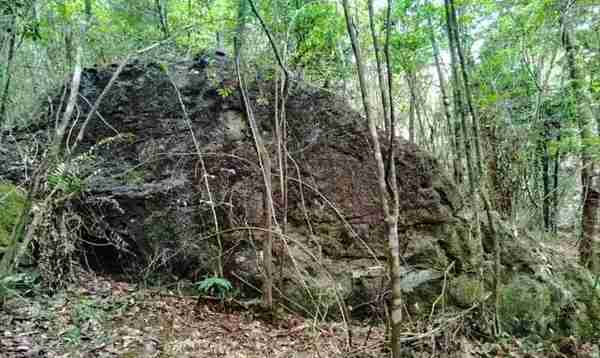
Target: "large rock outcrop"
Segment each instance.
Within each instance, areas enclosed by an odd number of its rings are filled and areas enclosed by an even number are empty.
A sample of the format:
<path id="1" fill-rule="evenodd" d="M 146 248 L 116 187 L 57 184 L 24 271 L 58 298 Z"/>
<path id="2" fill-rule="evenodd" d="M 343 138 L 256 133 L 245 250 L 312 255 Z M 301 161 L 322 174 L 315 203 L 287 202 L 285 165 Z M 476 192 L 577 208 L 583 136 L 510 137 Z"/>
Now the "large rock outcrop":
<path id="1" fill-rule="evenodd" d="M 265 234 L 248 227 L 264 227 L 263 183 L 254 145 L 247 123 L 235 76 L 227 57 L 217 52 L 167 66 L 135 62 L 126 66 L 89 125 L 78 151 L 78 157 L 93 157 L 92 161 L 82 161 L 77 175 L 85 176 L 87 185 L 73 206 L 85 223 L 80 230 L 85 263 L 97 269 L 139 274 L 147 278 L 158 272 L 196 279 L 213 273 L 219 261 L 224 263 L 226 275 L 231 279 L 257 285 L 260 280 L 260 242 Z M 278 219 L 288 210 L 287 235 L 276 238 L 275 252 L 279 292 L 296 305 L 312 309 L 329 308 L 344 298 L 358 313 L 365 302 L 384 297 L 386 244 L 383 234 L 372 151 L 362 118 L 341 98 L 319 89 L 293 84 L 286 105 L 289 159 L 287 163 L 288 208 L 283 207 L 277 164 L 273 171 L 273 189 Z M 402 252 L 405 262 L 404 290 L 412 293 L 414 308 L 424 307 L 438 296 L 444 270 L 454 262 L 454 273 L 478 273 L 483 257 L 482 245 L 471 238 L 469 224 L 460 214 L 463 205 L 457 190 L 442 172 L 436 160 L 410 143 L 398 138 L 395 145 L 398 182 L 402 201 Z M 249 96 L 261 131 L 274 159 L 277 155 L 274 140 L 274 90 L 269 81 L 250 84 Z M 78 108 L 81 121 L 75 125 L 74 133 L 115 70 L 114 67 L 85 69 Z M 11 145 L 28 140 L 34 135 L 43 143 L 56 116 L 48 110 L 35 125 L 18 134 Z M 16 157 L 17 149 L 2 154 L 9 165 L 0 168 L 0 176 L 15 182 L 26 180 L 21 158 Z M 221 233 L 216 231 L 199 155 L 192 136 L 192 131 L 206 167 L 207 177 Z M 60 108 L 58 96 L 50 108 Z M 189 124 L 184 115 L 182 103 L 188 115 Z"/>

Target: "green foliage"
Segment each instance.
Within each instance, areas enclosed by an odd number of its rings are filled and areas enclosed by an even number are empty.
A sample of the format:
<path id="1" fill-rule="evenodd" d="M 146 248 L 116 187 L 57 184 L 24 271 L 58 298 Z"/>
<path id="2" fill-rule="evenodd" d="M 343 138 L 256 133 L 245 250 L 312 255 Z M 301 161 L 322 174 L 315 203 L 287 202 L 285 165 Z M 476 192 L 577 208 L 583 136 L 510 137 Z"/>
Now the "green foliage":
<path id="1" fill-rule="evenodd" d="M 69 169 L 66 163 L 59 163 L 51 172 L 48 176 L 48 185 L 51 190 L 56 189 L 63 192 L 68 193 L 75 193 L 83 191 L 84 187 L 84 183 L 83 179 L 79 177 L 73 169 Z"/>
<path id="2" fill-rule="evenodd" d="M 296 38 L 297 44 L 292 60 L 295 65 L 319 74 L 319 79 L 342 77 L 347 73 L 338 44 L 346 37 L 344 19 L 338 12 L 334 3 L 324 2 L 311 2 L 298 9 L 292 16 L 291 29 Z"/>
<path id="3" fill-rule="evenodd" d="M 127 172 L 126 175 L 125 180 L 128 185 L 140 185 L 144 183 L 144 171 L 139 169 L 135 169 Z"/>
<path id="4" fill-rule="evenodd" d="M 89 329 L 88 327 L 92 325 L 96 325 L 108 317 L 104 306 L 100 301 L 90 298 L 81 298 L 75 305 L 73 310 L 71 312 L 71 325 L 65 332 L 63 338 L 66 343 L 70 345 L 79 345 L 85 335 L 84 332 Z"/>
<path id="5" fill-rule="evenodd" d="M 530 334 L 545 334 L 547 328 L 550 322 L 554 320 L 552 312 L 552 297 L 550 289 L 541 283 L 525 275 L 516 278 L 506 286 L 501 289 L 501 293 L 499 311 L 502 327 L 510 333 L 520 336 L 526 336 Z"/>
<path id="6" fill-rule="evenodd" d="M 566 335 L 575 335 L 581 337 L 592 338 L 596 338 L 600 337 L 600 281 L 588 270 L 578 266 L 565 269 L 556 280 L 554 297 L 557 302 L 556 306 L 560 306 L 560 314 L 554 329 L 561 334 Z"/>
<path id="7" fill-rule="evenodd" d="M 35 288 L 39 280 L 39 275 L 34 272 L 21 272 L 8 275 L 0 278 L 0 300 L 3 300 L 12 297 L 26 294 Z"/>
<path id="8" fill-rule="evenodd" d="M 47 181 L 50 190 L 57 190 L 66 193 L 78 193 L 84 191 L 86 187 L 86 178 L 92 174 L 90 169 L 94 164 L 95 156 L 89 151 L 78 156 L 69 162 L 63 162 L 57 163 L 53 169 L 49 173 Z"/>
<path id="9" fill-rule="evenodd" d="M 475 277 L 470 276 L 466 274 L 463 274 L 451 280 L 449 287 L 449 294 L 457 305 L 464 308 L 468 308 L 479 302 L 484 300 L 486 292 L 484 288 L 484 283 Z"/>
<path id="10" fill-rule="evenodd" d="M 432 10 L 431 7 L 423 7 L 412 1 L 401 1 L 396 4 L 394 11 L 394 16 L 397 20 L 397 31 L 393 31 L 390 38 L 392 57 L 392 66 L 395 72 L 409 71 L 414 72 L 430 62 L 431 56 L 430 29 L 427 19 L 431 14 Z"/>
<path id="11" fill-rule="evenodd" d="M 217 92 L 222 98 L 226 98 L 232 95 L 233 93 L 233 89 L 230 87 L 223 87 L 218 89 L 217 88 Z"/>
<path id="12" fill-rule="evenodd" d="M 10 236 L 15 225 L 25 205 L 25 196 L 16 186 L 6 183 L 0 183 L 0 254 L 4 250 L 9 243 Z"/>
<path id="13" fill-rule="evenodd" d="M 195 285 L 197 290 L 201 293 L 205 295 L 209 295 L 217 297 L 223 299 L 229 296 L 233 293 L 233 287 L 230 281 L 224 278 L 218 277 L 208 277 L 203 280 L 196 283 Z"/>
<path id="14" fill-rule="evenodd" d="M 100 139 L 87 151 L 80 154 L 68 161 L 56 163 L 53 168 L 49 171 L 47 182 L 49 190 L 56 190 L 68 194 L 75 194 L 80 193 L 87 188 L 87 182 L 89 178 L 98 173 L 97 169 L 100 163 L 97 162 L 96 151 L 102 148 L 107 149 L 113 144 L 122 142 L 131 143 L 135 136 L 129 133 L 123 133 L 117 135 Z"/>

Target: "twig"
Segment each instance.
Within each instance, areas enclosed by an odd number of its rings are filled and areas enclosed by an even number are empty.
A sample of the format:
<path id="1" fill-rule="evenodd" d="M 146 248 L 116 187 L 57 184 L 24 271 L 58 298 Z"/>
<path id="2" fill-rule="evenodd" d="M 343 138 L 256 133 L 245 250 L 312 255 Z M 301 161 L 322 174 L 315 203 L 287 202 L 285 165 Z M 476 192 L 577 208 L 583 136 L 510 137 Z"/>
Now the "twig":
<path id="1" fill-rule="evenodd" d="M 219 255 L 222 255 L 223 246 L 221 237 L 219 233 L 220 231 L 218 219 L 212 193 L 208 179 L 209 176 L 206 167 L 200 146 L 195 134 L 191 121 L 179 89 L 171 77 L 167 74 L 167 76 L 175 91 L 184 116 L 185 121 L 193 141 L 201 167 L 204 185 L 207 192 L 210 207 L 214 223 L 215 231 L 218 235 L 216 236 L 219 249 Z M 223 267 L 222 258 L 219 256 L 217 271 L 219 277 L 223 277 Z"/>
<path id="2" fill-rule="evenodd" d="M 469 308 L 465 310 L 457 315 L 446 320 L 442 322 L 439 326 L 424 333 L 416 335 L 412 337 L 400 337 L 400 342 L 405 343 L 417 341 L 434 335 L 441 330 L 446 327 L 449 323 L 453 322 L 462 318 L 479 306 L 481 302 L 485 301 L 490 295 L 488 295 L 480 302 L 478 302 L 473 305 Z"/>
<path id="3" fill-rule="evenodd" d="M 447 276 L 450 270 L 454 267 L 455 261 L 453 261 L 446 269 L 444 272 L 444 278 L 442 290 L 441 294 L 437 297 L 435 301 L 433 302 L 429 319 L 431 322 L 434 313 L 436 304 L 440 301 L 439 300 L 443 298 L 445 294 L 446 285 L 447 281 Z"/>

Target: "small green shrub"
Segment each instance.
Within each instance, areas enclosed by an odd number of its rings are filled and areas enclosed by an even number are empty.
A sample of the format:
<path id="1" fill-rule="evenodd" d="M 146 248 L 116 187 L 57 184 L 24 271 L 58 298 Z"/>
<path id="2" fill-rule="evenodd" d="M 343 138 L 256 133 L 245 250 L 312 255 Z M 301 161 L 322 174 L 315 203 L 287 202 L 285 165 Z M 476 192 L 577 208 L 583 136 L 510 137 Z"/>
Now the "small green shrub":
<path id="1" fill-rule="evenodd" d="M 6 183 L 0 183 L 0 255 L 3 248 L 9 245 L 9 240 L 14 226 L 25 205 L 25 195 L 19 191 L 16 186 Z"/>
<path id="2" fill-rule="evenodd" d="M 216 277 L 209 277 L 195 284 L 196 288 L 200 293 L 205 295 L 209 295 L 223 299 L 232 295 L 233 291 L 233 287 L 230 281 L 224 278 Z"/>
<path id="3" fill-rule="evenodd" d="M 555 286 L 560 289 L 556 295 L 561 303 L 561 310 L 557 330 L 565 335 L 574 335 L 584 338 L 596 338 L 600 337 L 600 287 L 597 286 L 596 278 L 589 270 L 579 267 L 573 267 L 564 270 L 555 283 Z"/>
<path id="4" fill-rule="evenodd" d="M 144 172 L 141 170 L 132 170 L 128 172 L 127 173 L 125 179 L 126 183 L 130 185 L 139 185 L 144 184 Z"/>
<path id="5" fill-rule="evenodd" d="M 59 163 L 56 167 L 52 169 L 48 175 L 47 182 L 49 188 L 58 190 L 67 193 L 78 193 L 85 190 L 86 184 L 85 180 L 81 174 L 78 166 L 74 165 L 70 167 L 65 163 Z"/>
<path id="6" fill-rule="evenodd" d="M 39 280 L 39 274 L 32 272 L 21 272 L 13 274 L 0 278 L 0 300 L 4 300 L 15 296 L 22 295 L 29 293 L 31 290 L 35 289 L 37 284 Z"/>
<path id="7" fill-rule="evenodd" d="M 551 289 L 533 279 L 527 276 L 518 276 L 506 286 L 501 289 L 499 312 L 502 325 L 509 333 L 519 336 L 526 336 L 532 334 L 544 335 L 548 326 L 555 318 L 556 311 L 553 313 Z"/>
<path id="8" fill-rule="evenodd" d="M 465 274 L 457 277 L 451 280 L 449 288 L 449 293 L 453 301 L 460 307 L 469 308 L 474 304 L 483 300 L 486 292 L 483 284 L 477 277 L 473 277 Z"/>

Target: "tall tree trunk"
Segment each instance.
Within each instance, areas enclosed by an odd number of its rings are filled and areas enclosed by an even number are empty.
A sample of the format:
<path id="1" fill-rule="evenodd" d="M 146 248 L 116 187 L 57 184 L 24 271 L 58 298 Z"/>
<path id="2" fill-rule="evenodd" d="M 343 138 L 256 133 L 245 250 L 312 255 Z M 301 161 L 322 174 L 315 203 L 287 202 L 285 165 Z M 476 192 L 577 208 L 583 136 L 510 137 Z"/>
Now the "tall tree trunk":
<path id="1" fill-rule="evenodd" d="M 348 0 L 343 0 L 343 5 L 346 23 L 355 58 L 363 105 L 368 123 L 369 131 L 373 147 L 379 193 L 386 229 L 390 261 L 390 268 L 392 275 L 392 354 L 393 358 L 401 358 L 400 326 L 402 319 L 402 294 L 400 284 L 401 275 L 400 252 L 398 233 L 399 207 L 398 193 L 393 152 L 391 151 L 388 165 L 390 181 L 386 184 L 386 169 L 384 161 L 376 123 L 369 104 L 368 86 L 366 79 L 363 61 L 356 32 L 349 7 Z M 388 31 L 386 37 L 386 57 L 389 70 L 389 22 L 391 10 L 391 1 L 388 1 Z M 388 84 L 390 92 L 392 82 L 391 77 L 392 73 L 388 70 Z M 393 107 L 390 107 L 390 115 L 393 115 Z"/>
<path id="2" fill-rule="evenodd" d="M 162 2 L 165 0 L 155 0 L 155 8 L 157 12 L 159 21 L 159 26 L 163 35 L 165 39 L 169 37 L 170 37 L 170 33 L 168 21 L 168 13 L 167 6 Z"/>
<path id="3" fill-rule="evenodd" d="M 378 38 L 375 27 L 373 4 L 373 0 L 368 0 L 369 21 L 370 25 L 371 33 L 376 61 L 379 85 L 381 99 L 384 118 L 385 127 L 389 138 L 391 130 L 391 125 L 390 121 L 391 119 L 388 113 L 388 101 L 384 76 L 381 60 Z"/>
<path id="4" fill-rule="evenodd" d="M 558 215 L 559 193 L 559 180 L 560 164 L 560 160 L 561 156 L 560 149 L 557 148 L 554 160 L 553 178 L 552 195 L 552 232 L 556 234 L 558 227 Z M 557 134 L 556 139 L 559 144 L 561 140 L 561 131 L 560 124 L 558 124 L 556 130 Z"/>
<path id="5" fill-rule="evenodd" d="M 270 311 L 273 306 L 273 272 L 274 272 L 272 255 L 273 245 L 273 236 L 272 231 L 273 225 L 274 209 L 272 193 L 271 161 L 270 156 L 265 147 L 262 147 L 263 152 L 262 156 L 263 162 L 263 168 L 265 180 L 265 185 L 263 194 L 264 218 L 265 221 L 264 226 L 267 230 L 264 236 L 262 249 L 263 253 L 263 267 L 265 278 L 263 282 L 263 297 L 265 305 Z"/>
<path id="6" fill-rule="evenodd" d="M 263 269 L 265 277 L 263 283 L 263 297 L 264 303 L 267 308 L 272 309 L 273 303 L 273 293 L 272 295 L 273 279 L 272 246 L 272 236 L 273 226 L 277 227 L 272 193 L 271 162 L 270 155 L 264 144 L 263 140 L 254 116 L 251 105 L 248 99 L 240 67 L 239 51 L 235 61 L 236 72 L 244 105 L 254 141 L 260 167 L 262 172 L 264 188 L 263 202 L 265 209 L 265 225 L 267 225 L 265 234 L 263 238 Z"/>
<path id="7" fill-rule="evenodd" d="M 247 1 L 241 0 L 238 5 L 237 25 L 233 43 L 234 49 L 234 58 L 238 58 L 241 54 L 241 49 L 243 48 L 245 37 L 245 30 L 247 19 L 248 9 L 248 5 Z"/>
<path id="8" fill-rule="evenodd" d="M 442 98 L 442 102 L 448 133 L 447 133 L 451 148 L 451 154 L 453 170 L 453 175 L 455 183 L 461 183 L 463 174 L 462 175 L 463 168 L 462 163 L 460 160 L 457 144 L 457 139 L 454 134 L 452 122 L 453 122 L 452 118 L 449 98 L 447 93 L 446 82 L 442 70 L 439 51 L 431 18 L 429 16 L 428 21 L 430 29 L 430 39 L 432 47 L 436 70 Z"/>
<path id="9" fill-rule="evenodd" d="M 67 63 L 67 69 L 70 70 L 73 66 L 73 50 L 74 52 L 73 45 L 73 24 L 69 24 L 64 27 L 64 31 L 65 55 L 65 59 Z M 64 10 L 66 13 L 66 3 L 62 3 L 65 8 Z"/>
<path id="10" fill-rule="evenodd" d="M 406 83 L 408 86 L 408 90 L 410 94 L 410 100 L 408 104 L 408 141 L 415 144 L 415 112 L 416 114 L 415 105 L 415 96 L 413 92 L 414 91 L 412 85 L 410 78 L 410 74 L 407 70 L 406 75 Z"/>
<path id="11" fill-rule="evenodd" d="M 12 66 L 16 50 L 16 41 L 17 35 L 16 20 L 16 16 L 14 13 L 11 17 L 11 31 L 9 35 L 8 46 L 8 50 L 5 74 L 5 81 L 1 99 L 0 102 L 0 144 L 2 141 L 2 125 L 7 122 L 6 114 L 7 112 L 8 102 L 10 95 L 9 93 L 11 84 L 12 76 Z"/>
<path id="12" fill-rule="evenodd" d="M 272 219 L 272 226 L 277 233 L 281 234 L 281 228 L 277 222 L 275 215 L 275 211 L 273 202 L 271 178 L 271 162 L 270 155 L 262 143 L 261 135 L 255 123 L 251 123 L 254 138 L 257 143 L 257 151 L 265 179 L 265 187 L 268 192 L 269 208 Z M 289 72 L 285 66 L 283 57 L 280 54 L 272 35 L 252 0 L 248 0 L 251 10 L 258 20 L 267 38 L 276 58 L 281 71 L 283 72 L 284 78 L 282 98 L 282 117 L 283 125 L 282 132 L 285 133 L 285 104 L 287 96 L 287 88 L 289 81 Z M 269 228 L 269 234 L 266 241 L 263 245 L 264 251 L 268 251 L 263 258 L 265 267 L 266 278 L 263 285 L 265 302 L 268 308 L 272 308 L 273 303 L 272 299 L 273 273 L 273 265 L 271 257 L 272 249 L 272 241 L 271 228 Z M 236 60 L 236 66 L 241 89 L 242 87 L 242 79 L 239 70 L 239 56 Z M 243 95 L 249 117 L 254 122 L 247 98 Z M 285 134 L 283 140 L 283 145 L 285 145 Z M 284 165 L 282 176 L 286 170 Z M 267 174 L 265 168 L 270 169 Z M 284 202 L 284 206 L 287 206 L 287 202 Z M 262 160 L 265 161 L 264 167 Z M 283 192 L 282 195 L 287 195 Z"/>
<path id="13" fill-rule="evenodd" d="M 475 148 L 477 172 L 477 181 L 483 176 L 483 165 L 480 140 L 480 136 L 479 119 L 476 115 L 472 102 L 472 98 L 468 73 L 467 71 L 465 58 L 459 34 L 458 22 L 454 5 L 454 0 L 445 0 L 449 3 L 450 13 L 450 20 L 453 26 L 453 32 L 455 41 L 456 51 L 458 55 L 463 82 L 467 106 L 471 118 L 473 142 Z"/>
<path id="14" fill-rule="evenodd" d="M 483 174 L 481 153 L 479 136 L 480 136 L 478 120 L 475 115 L 472 104 L 468 78 L 463 54 L 458 33 L 458 24 L 453 3 L 453 0 L 444 0 L 450 48 L 452 54 L 451 58 L 453 69 L 453 78 L 458 81 L 456 58 L 457 53 L 460 60 L 460 65 L 463 83 L 463 87 L 472 121 L 472 132 L 469 136 L 466 119 L 463 111 L 461 117 L 467 163 L 469 182 L 470 196 L 470 200 L 472 204 L 473 220 L 473 240 L 479 245 L 481 245 L 481 241 L 480 198 L 486 198 L 485 186 L 480 183 Z M 499 333 L 498 305 L 495 303 L 495 313 L 493 325 L 495 333 Z M 471 140 L 473 140 L 476 150 L 476 168 L 473 162 L 471 151 Z M 495 284 L 498 284 L 500 272 L 495 270 L 494 274 L 495 278 Z M 496 257 L 500 255 L 499 251 L 495 250 Z M 456 86 L 460 82 L 456 81 Z"/>
<path id="15" fill-rule="evenodd" d="M 551 216 L 552 198 L 550 186 L 550 168 L 549 145 L 550 139 L 551 141 L 549 123 L 544 123 L 542 143 L 542 172 L 543 192 L 542 209 L 543 213 L 544 229 L 546 232 L 550 232 L 552 227 Z"/>
<path id="16" fill-rule="evenodd" d="M 458 73 L 458 64 L 453 22 L 451 19 L 451 14 L 449 0 L 445 0 L 446 20 L 446 28 L 448 37 L 451 63 L 453 90 L 455 106 L 455 111 L 457 111 L 460 119 L 461 137 L 467 164 L 467 175 L 469 183 L 470 192 L 474 195 L 476 194 L 475 185 L 475 178 L 473 166 L 471 143 L 470 137 L 468 134 L 468 128 L 462 98 L 462 88 L 461 79 Z"/>
<path id="17" fill-rule="evenodd" d="M 600 206 L 600 166 L 594 158 L 593 148 L 590 143 L 594 132 L 594 120 L 591 105 L 591 100 L 584 84 L 584 79 L 580 72 L 576 59 L 577 44 L 574 36 L 571 22 L 565 9 L 560 16 L 563 28 L 563 44 L 566 53 L 568 74 L 570 82 L 571 97 L 575 103 L 581 141 L 583 146 L 581 156 L 581 174 L 583 202 L 582 221 L 582 237 L 579 248 L 581 264 L 587 267 L 596 274 L 600 274 L 600 224 L 599 220 Z"/>

